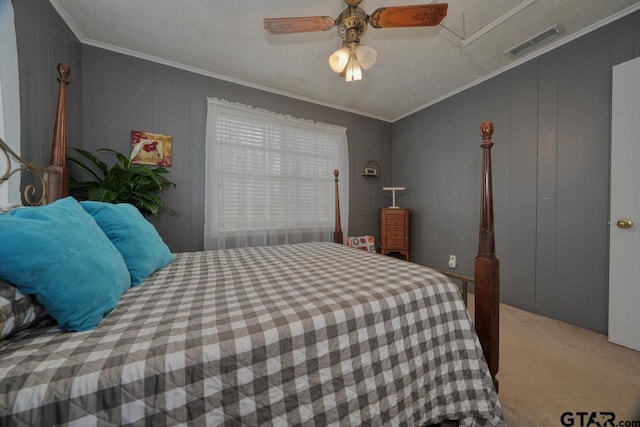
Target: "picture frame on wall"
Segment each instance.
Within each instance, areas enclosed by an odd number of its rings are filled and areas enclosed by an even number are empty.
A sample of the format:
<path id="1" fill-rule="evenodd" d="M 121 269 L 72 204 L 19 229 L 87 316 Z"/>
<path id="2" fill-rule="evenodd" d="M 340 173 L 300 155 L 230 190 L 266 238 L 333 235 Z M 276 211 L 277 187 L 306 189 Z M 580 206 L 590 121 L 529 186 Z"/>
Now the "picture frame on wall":
<path id="1" fill-rule="evenodd" d="M 132 130 L 131 134 L 132 142 L 132 150 L 130 158 L 133 164 L 149 165 L 168 167 L 172 166 L 172 137 L 169 135 L 165 135 L 141 131 Z"/>

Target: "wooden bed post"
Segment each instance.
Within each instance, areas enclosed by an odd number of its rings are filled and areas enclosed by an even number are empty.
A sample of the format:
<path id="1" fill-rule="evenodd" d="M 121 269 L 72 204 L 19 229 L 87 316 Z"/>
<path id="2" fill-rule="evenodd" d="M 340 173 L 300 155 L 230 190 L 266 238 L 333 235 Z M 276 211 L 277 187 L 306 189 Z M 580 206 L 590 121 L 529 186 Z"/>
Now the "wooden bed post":
<path id="1" fill-rule="evenodd" d="M 486 121 L 481 124 L 481 128 L 483 156 L 482 173 L 481 208 L 478 255 L 475 259 L 475 327 L 497 392 L 498 388 L 498 381 L 497 376 L 499 365 L 499 293 L 500 289 L 499 280 L 499 262 L 496 257 L 495 248 L 491 156 L 491 148 L 493 144 L 491 138 L 494 130 L 492 122 Z"/>
<path id="2" fill-rule="evenodd" d="M 339 193 L 338 184 L 339 180 L 338 178 L 339 174 L 339 170 L 335 169 L 334 171 L 335 191 L 335 219 L 334 242 L 336 243 L 343 244 L 343 233 L 341 227 L 340 212 Z"/>
<path id="3" fill-rule="evenodd" d="M 68 196 L 69 188 L 69 182 L 68 169 L 66 166 L 66 87 L 69 83 L 68 78 L 70 74 L 70 67 L 63 63 L 58 63 L 57 68 L 58 73 L 59 89 L 57 108 L 54 131 L 49 169 L 57 173 L 49 173 L 47 188 L 47 204 L 59 199 Z"/>

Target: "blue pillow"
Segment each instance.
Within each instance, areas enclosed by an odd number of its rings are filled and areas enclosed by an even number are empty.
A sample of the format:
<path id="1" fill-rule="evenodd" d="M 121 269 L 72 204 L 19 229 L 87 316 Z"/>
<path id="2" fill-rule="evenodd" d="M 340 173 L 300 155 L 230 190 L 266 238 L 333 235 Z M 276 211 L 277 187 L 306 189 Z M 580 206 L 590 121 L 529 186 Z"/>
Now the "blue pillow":
<path id="1" fill-rule="evenodd" d="M 88 201 L 82 201 L 81 205 L 95 220 L 122 255 L 130 272 L 132 285 L 137 286 L 144 282 L 148 276 L 170 264 L 174 259 L 170 250 L 159 235 L 153 225 L 144 218 L 137 208 L 127 203 L 113 204 L 104 202 Z"/>
<path id="2" fill-rule="evenodd" d="M 124 259 L 90 215 L 86 213 L 75 199 L 68 197 L 45 206 L 17 209 L 0 215 L 0 278 L 14 285 L 24 295 L 33 295 L 44 306 L 48 314 L 56 320 L 61 329 L 72 331 L 82 331 L 96 328 L 106 314 L 113 310 L 122 294 L 130 287 L 130 278 Z"/>

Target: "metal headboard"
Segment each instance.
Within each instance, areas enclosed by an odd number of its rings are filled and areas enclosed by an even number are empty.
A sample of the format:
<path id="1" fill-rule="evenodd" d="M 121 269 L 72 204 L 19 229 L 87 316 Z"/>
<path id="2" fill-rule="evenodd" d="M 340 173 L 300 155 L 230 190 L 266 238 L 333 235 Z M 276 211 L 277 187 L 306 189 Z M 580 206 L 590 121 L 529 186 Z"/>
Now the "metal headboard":
<path id="1" fill-rule="evenodd" d="M 35 183 L 30 183 L 25 186 L 22 192 L 22 196 L 26 205 L 36 206 L 46 204 L 48 176 L 52 173 L 56 174 L 60 172 L 52 168 L 40 166 L 27 161 L 19 156 L 0 138 L 0 151 L 5 161 L 0 163 L 0 168 L 4 162 L 4 170 L 0 169 L 0 186 L 10 179 L 12 176 L 21 172 L 30 172 L 35 178 Z"/>

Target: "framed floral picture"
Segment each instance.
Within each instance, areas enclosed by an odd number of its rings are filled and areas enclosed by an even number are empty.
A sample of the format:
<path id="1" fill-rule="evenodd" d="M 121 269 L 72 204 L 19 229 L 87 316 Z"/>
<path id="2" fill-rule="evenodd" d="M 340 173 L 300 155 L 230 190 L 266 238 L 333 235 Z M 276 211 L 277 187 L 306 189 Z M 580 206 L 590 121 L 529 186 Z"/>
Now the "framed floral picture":
<path id="1" fill-rule="evenodd" d="M 164 135 L 140 131 L 131 131 L 132 141 L 132 150 L 130 158 L 134 164 L 153 165 L 168 167 L 172 166 L 172 137 L 168 135 Z"/>

